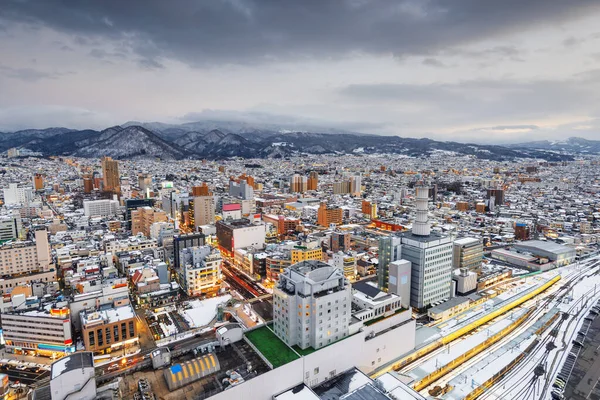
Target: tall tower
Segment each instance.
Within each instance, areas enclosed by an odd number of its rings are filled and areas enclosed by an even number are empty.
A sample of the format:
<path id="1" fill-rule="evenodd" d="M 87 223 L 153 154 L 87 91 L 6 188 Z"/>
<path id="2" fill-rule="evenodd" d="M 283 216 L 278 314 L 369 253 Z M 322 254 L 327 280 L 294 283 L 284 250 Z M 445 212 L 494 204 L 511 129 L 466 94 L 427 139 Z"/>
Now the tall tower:
<path id="1" fill-rule="evenodd" d="M 430 236 L 430 226 L 428 218 L 428 210 L 429 192 L 429 188 L 425 186 L 421 185 L 416 188 L 416 216 L 415 221 L 412 228 L 412 233 L 417 236 Z"/>

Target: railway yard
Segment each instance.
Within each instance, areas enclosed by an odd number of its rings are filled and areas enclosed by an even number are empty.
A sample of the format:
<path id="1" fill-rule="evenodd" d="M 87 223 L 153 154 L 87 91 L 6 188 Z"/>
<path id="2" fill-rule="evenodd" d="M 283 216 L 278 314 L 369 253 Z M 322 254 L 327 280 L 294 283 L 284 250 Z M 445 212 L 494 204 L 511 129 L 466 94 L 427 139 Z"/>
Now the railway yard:
<path id="1" fill-rule="evenodd" d="M 562 268 L 513 281 L 497 288 L 499 294 L 481 305 L 440 323 L 420 326 L 417 330 L 417 349 L 373 375 L 378 376 L 392 370 L 406 382 L 425 397 L 448 399 L 529 399 L 598 398 L 600 371 L 595 360 L 600 342 L 600 318 L 596 318 L 600 309 L 600 257 L 596 256 Z"/>

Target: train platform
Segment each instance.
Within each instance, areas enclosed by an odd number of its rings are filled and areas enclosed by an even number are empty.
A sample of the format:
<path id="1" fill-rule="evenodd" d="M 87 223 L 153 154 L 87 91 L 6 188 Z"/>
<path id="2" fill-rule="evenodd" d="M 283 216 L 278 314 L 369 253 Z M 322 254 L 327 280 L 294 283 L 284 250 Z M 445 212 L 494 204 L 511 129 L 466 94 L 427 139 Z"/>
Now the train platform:
<path id="1" fill-rule="evenodd" d="M 560 311 L 557 307 L 553 307 L 539 317 L 536 322 L 531 325 L 524 331 L 506 343 L 497 348 L 485 353 L 485 356 L 480 358 L 476 363 L 448 382 L 449 386 L 453 388 L 442 398 L 449 400 L 457 400 L 466 398 L 470 393 L 496 375 L 497 373 L 517 359 L 519 356 L 523 356 L 525 352 L 534 341 L 539 340 L 540 336 L 536 334 L 537 331 L 546 326 L 558 315 Z"/>

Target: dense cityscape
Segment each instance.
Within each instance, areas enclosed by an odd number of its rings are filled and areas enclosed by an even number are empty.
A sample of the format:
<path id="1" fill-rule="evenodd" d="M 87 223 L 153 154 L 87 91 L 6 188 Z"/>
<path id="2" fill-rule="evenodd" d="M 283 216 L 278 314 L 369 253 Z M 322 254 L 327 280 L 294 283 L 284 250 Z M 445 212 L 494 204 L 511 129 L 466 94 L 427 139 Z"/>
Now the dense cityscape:
<path id="1" fill-rule="evenodd" d="M 600 400 L 600 0 L 526 0 L 169 0 L 0 0 L 0 400 Z"/>
<path id="2" fill-rule="evenodd" d="M 549 162 L 526 159 L 498 162 L 442 153 L 424 159 L 390 155 L 306 155 L 281 159 L 163 160 L 117 160 L 110 158 L 29 157 L 12 148 L 0 160 L 3 201 L 1 222 L 2 360 L 5 395 L 38 399 L 102 398 L 171 399 L 415 399 L 534 398 L 587 398 L 581 393 L 597 393 L 598 370 L 592 368 L 600 320 L 599 232 L 600 206 L 599 160 L 591 155 L 568 162 Z"/>

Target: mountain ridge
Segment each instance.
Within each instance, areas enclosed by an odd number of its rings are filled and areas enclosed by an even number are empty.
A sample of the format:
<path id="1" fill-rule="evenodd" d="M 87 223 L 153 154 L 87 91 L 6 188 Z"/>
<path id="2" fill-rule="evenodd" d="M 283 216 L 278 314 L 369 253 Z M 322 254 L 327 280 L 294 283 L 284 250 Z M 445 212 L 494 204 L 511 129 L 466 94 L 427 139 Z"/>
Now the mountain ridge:
<path id="1" fill-rule="evenodd" d="M 0 152 L 12 147 L 26 148 L 44 155 L 66 155 L 84 157 L 110 156 L 117 159 L 144 158 L 157 158 L 173 160 L 185 158 L 209 158 L 214 159 L 231 157 L 258 158 L 278 158 L 302 154 L 400 154 L 412 157 L 426 157 L 441 153 L 495 160 L 512 160 L 520 158 L 534 158 L 552 161 L 573 159 L 572 153 L 600 154 L 600 141 L 590 141 L 579 138 L 571 138 L 564 142 L 541 141 L 509 145 L 487 145 L 449 141 L 438 141 L 427 138 L 405 138 L 397 136 L 363 135 L 351 132 L 335 133 L 297 131 L 271 131 L 252 127 L 248 124 L 243 131 L 233 132 L 226 127 L 207 130 L 193 130 L 199 124 L 189 123 L 179 125 L 156 123 L 138 125 L 129 122 L 100 130 L 73 130 L 66 128 L 50 128 L 43 130 L 26 130 L 9 133 L 0 133 Z M 153 126 L 156 130 L 145 128 Z"/>

